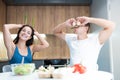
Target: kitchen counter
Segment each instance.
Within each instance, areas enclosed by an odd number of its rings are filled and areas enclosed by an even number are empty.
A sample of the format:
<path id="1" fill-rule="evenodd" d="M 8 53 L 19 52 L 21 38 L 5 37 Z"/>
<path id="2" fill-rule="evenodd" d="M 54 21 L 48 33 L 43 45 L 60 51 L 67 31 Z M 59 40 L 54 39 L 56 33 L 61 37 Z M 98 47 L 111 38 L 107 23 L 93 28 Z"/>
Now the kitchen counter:
<path id="1" fill-rule="evenodd" d="M 9 60 L 7 59 L 0 59 L 0 62 L 7 62 Z"/>

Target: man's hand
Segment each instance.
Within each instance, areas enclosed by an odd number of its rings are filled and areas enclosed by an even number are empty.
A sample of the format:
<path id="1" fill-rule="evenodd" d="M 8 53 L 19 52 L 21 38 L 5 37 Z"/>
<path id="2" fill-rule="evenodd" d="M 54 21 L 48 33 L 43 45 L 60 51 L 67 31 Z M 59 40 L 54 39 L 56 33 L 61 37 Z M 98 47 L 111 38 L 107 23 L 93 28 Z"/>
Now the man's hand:
<path id="1" fill-rule="evenodd" d="M 81 26 L 85 26 L 86 24 L 90 23 L 90 18 L 88 17 L 82 16 L 84 17 L 77 17 L 76 20 L 81 22 Z"/>
<path id="2" fill-rule="evenodd" d="M 74 22 L 75 22 L 77 21 L 73 18 L 69 19 L 65 21 L 65 25 L 68 27 L 72 27 Z"/>

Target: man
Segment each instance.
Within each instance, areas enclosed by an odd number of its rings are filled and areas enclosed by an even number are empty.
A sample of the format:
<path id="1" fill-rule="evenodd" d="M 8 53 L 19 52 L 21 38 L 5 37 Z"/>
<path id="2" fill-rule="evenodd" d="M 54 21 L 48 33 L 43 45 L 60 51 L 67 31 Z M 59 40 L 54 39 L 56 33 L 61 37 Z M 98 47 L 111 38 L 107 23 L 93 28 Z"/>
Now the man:
<path id="1" fill-rule="evenodd" d="M 97 62 L 98 56 L 101 48 L 105 42 L 110 36 L 112 33 L 114 29 L 115 25 L 113 22 L 103 19 L 88 17 L 83 16 L 83 17 L 72 18 L 67 20 L 64 22 L 56 26 L 53 31 L 56 36 L 66 41 L 70 50 L 70 65 L 72 66 L 76 64 L 80 64 L 84 65 L 87 69 L 88 70 L 96 70 L 98 69 Z M 95 24 L 103 28 L 99 33 L 98 35 L 92 36 L 88 36 L 89 24 L 90 23 Z M 64 32 L 63 31 L 64 28 L 69 28 L 73 29 L 74 34 L 67 34 Z"/>

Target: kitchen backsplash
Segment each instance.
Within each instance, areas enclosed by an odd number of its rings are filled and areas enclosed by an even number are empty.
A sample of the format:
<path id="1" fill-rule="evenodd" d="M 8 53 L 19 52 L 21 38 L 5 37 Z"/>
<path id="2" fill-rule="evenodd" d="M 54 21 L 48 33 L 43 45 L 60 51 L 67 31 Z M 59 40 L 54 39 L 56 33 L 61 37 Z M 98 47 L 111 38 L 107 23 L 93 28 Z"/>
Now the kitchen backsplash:
<path id="1" fill-rule="evenodd" d="M 9 59 L 8 58 L 7 55 L 7 51 L 4 44 L 3 37 L 3 35 L 1 31 L 0 34 L 0 61 L 5 60 Z"/>

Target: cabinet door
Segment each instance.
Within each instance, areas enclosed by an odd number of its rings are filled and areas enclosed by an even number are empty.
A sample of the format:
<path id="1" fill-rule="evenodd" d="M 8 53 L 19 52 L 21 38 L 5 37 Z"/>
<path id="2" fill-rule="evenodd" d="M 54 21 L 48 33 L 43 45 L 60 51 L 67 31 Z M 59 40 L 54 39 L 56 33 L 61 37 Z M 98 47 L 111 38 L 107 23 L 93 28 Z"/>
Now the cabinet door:
<path id="1" fill-rule="evenodd" d="M 49 47 L 44 49 L 39 52 L 37 52 L 33 55 L 33 59 L 37 60 L 42 59 L 68 59 L 70 57 L 69 54 L 69 50 L 67 44 L 66 45 L 65 41 L 61 40 L 54 35 L 50 34 L 46 34 L 46 40 L 48 41 L 49 45 Z M 38 42 L 39 41 L 35 40 L 35 44 L 38 44 Z"/>
<path id="2" fill-rule="evenodd" d="M 0 31 L 2 31 L 2 28 L 3 26 L 6 22 L 5 23 L 6 19 L 6 7 L 4 3 L 3 4 L 2 0 L 0 0 L 0 20 L 1 18 L 0 23 Z"/>
<path id="3" fill-rule="evenodd" d="M 39 33 L 51 34 L 54 32 L 52 32 L 54 27 L 61 23 L 70 18 L 72 18 L 80 16 L 89 16 L 89 6 L 8 6 L 7 9 L 7 23 L 19 23 L 24 24 L 24 20 L 25 22 L 24 18 L 26 14 L 28 21 L 27 19 L 27 24 L 32 25 L 34 24 L 34 28 L 37 30 L 38 30 Z M 70 33 L 73 31 L 70 29 L 65 30 Z M 14 32 L 13 30 L 12 32 Z"/>

